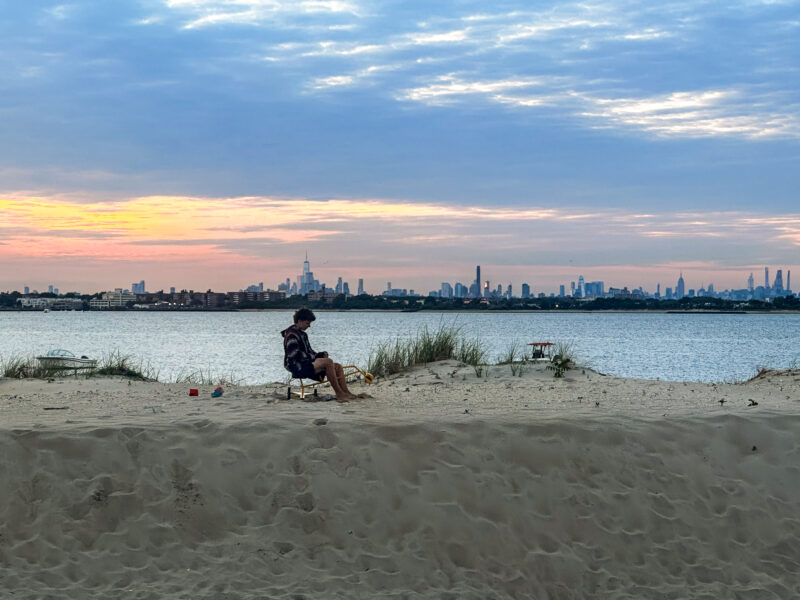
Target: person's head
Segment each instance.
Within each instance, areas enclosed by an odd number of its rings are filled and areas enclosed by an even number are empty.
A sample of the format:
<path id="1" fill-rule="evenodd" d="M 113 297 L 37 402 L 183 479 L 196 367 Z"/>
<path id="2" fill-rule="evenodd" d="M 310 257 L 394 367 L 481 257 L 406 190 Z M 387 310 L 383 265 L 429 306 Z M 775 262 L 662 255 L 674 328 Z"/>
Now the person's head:
<path id="1" fill-rule="evenodd" d="M 303 330 L 307 329 L 316 318 L 314 314 L 310 309 L 306 308 L 301 308 L 294 313 L 293 319 L 295 324 Z"/>

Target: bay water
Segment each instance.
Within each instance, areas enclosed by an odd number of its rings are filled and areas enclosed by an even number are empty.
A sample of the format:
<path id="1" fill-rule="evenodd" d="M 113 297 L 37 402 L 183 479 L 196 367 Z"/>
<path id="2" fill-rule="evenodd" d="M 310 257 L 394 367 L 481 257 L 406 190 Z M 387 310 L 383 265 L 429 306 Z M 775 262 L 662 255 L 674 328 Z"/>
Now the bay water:
<path id="1" fill-rule="evenodd" d="M 759 367 L 786 368 L 800 364 L 800 314 L 731 314 L 463 312 L 429 312 L 317 311 L 317 319 L 308 332 L 314 350 L 326 350 L 339 362 L 365 367 L 371 350 L 381 342 L 414 336 L 423 328 L 435 329 L 442 325 L 460 327 L 465 336 L 482 340 L 488 350 L 489 361 L 496 361 L 514 341 L 528 349 L 527 343 L 535 341 L 570 342 L 578 362 L 610 375 L 676 381 L 742 381 L 754 375 Z M 292 311 L 216 312 L 123 312 L 0 312 L 0 362 L 12 356 L 36 356 L 58 347 L 96 359 L 115 351 L 133 357 L 135 364 L 150 365 L 162 381 L 172 381 L 198 371 L 213 377 L 224 377 L 251 385 L 286 380 L 280 331 L 292 323 Z"/>

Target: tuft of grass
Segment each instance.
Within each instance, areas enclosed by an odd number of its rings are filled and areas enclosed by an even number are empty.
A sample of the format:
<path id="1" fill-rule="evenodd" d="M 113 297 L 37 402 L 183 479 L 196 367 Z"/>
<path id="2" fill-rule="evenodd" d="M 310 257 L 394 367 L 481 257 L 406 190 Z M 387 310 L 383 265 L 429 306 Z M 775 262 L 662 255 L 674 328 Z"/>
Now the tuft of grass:
<path id="1" fill-rule="evenodd" d="M 118 349 L 103 356 L 97 368 L 87 374 L 87 376 L 119 376 L 142 381 L 158 381 L 158 372 L 149 363 L 145 363 L 141 360 L 137 361 L 131 355 L 122 354 Z"/>
<path id="2" fill-rule="evenodd" d="M 0 363 L 0 370 L 3 374 L 3 377 L 12 378 L 25 378 L 29 368 L 32 366 L 29 359 L 26 359 L 20 356 L 13 356 L 7 359 L 3 359 Z"/>
<path id="3" fill-rule="evenodd" d="M 179 374 L 175 379 L 175 383 L 203 386 L 223 386 L 221 387 L 241 385 L 242 379 L 237 377 L 232 373 L 225 375 L 214 374 L 210 368 L 206 370 L 200 369 L 186 373 Z"/>
<path id="4" fill-rule="evenodd" d="M 14 355 L 8 358 L 0 360 L 0 371 L 3 377 L 20 379 L 27 378 L 37 378 L 44 379 L 53 377 L 66 375 L 74 373 L 74 369 L 49 365 L 43 365 L 33 357 L 25 357 L 18 355 Z"/>
<path id="5" fill-rule="evenodd" d="M 505 351 L 501 354 L 497 364 L 502 365 L 508 364 L 511 370 L 512 376 L 521 376 L 527 366 L 527 361 L 524 347 L 517 340 L 513 340 L 508 346 Z"/>
<path id="6" fill-rule="evenodd" d="M 382 377 L 408 370 L 418 365 L 444 360 L 453 359 L 473 366 L 481 364 L 485 360 L 486 350 L 480 340 L 470 340 L 463 337 L 460 327 L 443 325 L 432 332 L 427 326 L 420 330 L 416 336 L 408 339 L 398 338 L 393 341 L 380 343 L 370 353 L 367 370 L 374 375 Z"/>
<path id="7" fill-rule="evenodd" d="M 574 366 L 574 352 L 570 343 L 559 342 L 556 345 L 550 365 L 547 365 L 547 368 L 554 371 L 554 377 L 559 378 L 563 377 L 566 371 L 570 369 Z"/>

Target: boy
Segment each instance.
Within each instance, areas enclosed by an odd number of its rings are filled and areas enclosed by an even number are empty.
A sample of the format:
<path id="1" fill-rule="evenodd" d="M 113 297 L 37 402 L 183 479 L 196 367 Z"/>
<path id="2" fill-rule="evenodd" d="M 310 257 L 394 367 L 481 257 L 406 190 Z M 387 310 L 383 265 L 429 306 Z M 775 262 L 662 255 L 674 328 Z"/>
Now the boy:
<path id="1" fill-rule="evenodd" d="M 280 333 L 284 339 L 284 348 L 285 352 L 284 365 L 296 378 L 306 378 L 321 381 L 326 377 L 334 391 L 338 402 L 346 402 L 357 397 L 348 389 L 343 372 L 342 365 L 333 361 L 326 352 L 315 352 L 311 347 L 306 332 L 316 317 L 311 310 L 306 308 L 301 308 L 293 314 L 294 324 Z"/>

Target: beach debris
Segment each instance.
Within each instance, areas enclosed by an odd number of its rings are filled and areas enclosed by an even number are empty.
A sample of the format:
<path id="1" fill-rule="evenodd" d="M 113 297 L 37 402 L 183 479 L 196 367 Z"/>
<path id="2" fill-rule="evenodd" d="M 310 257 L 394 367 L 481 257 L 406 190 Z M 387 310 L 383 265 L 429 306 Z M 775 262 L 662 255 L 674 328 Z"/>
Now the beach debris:
<path id="1" fill-rule="evenodd" d="M 313 421 L 313 424 L 317 426 L 323 426 L 327 424 L 329 419 L 325 418 L 318 418 Z"/>
<path id="2" fill-rule="evenodd" d="M 66 410 L 70 408 L 69 406 L 63 406 L 59 407 L 44 407 L 43 410 Z"/>
<path id="3" fill-rule="evenodd" d="M 199 390 L 195 388 L 190 388 L 189 391 L 189 396 L 199 396 Z"/>
<path id="4" fill-rule="evenodd" d="M 211 394 L 212 399 L 213 398 L 217 398 L 222 396 L 224 392 L 223 388 L 219 385 Z"/>
<path id="5" fill-rule="evenodd" d="M 748 399 L 748 406 L 757 406 L 758 404 L 758 402 L 753 399 Z"/>
<path id="6" fill-rule="evenodd" d="M 600 406 L 600 402 L 598 401 L 596 401 L 595 404 L 596 407 L 599 407 Z"/>
<path id="7" fill-rule="evenodd" d="M 757 446 L 753 445 L 755 446 L 752 446 L 752 451 L 755 452 L 757 451 Z"/>
<path id="8" fill-rule="evenodd" d="M 725 400 L 727 399 L 723 398 L 718 401 L 721 405 L 722 406 L 727 401 Z"/>
<path id="9" fill-rule="evenodd" d="M 464 412 L 464 414 L 470 414 L 470 413 L 469 409 L 465 409 Z"/>

